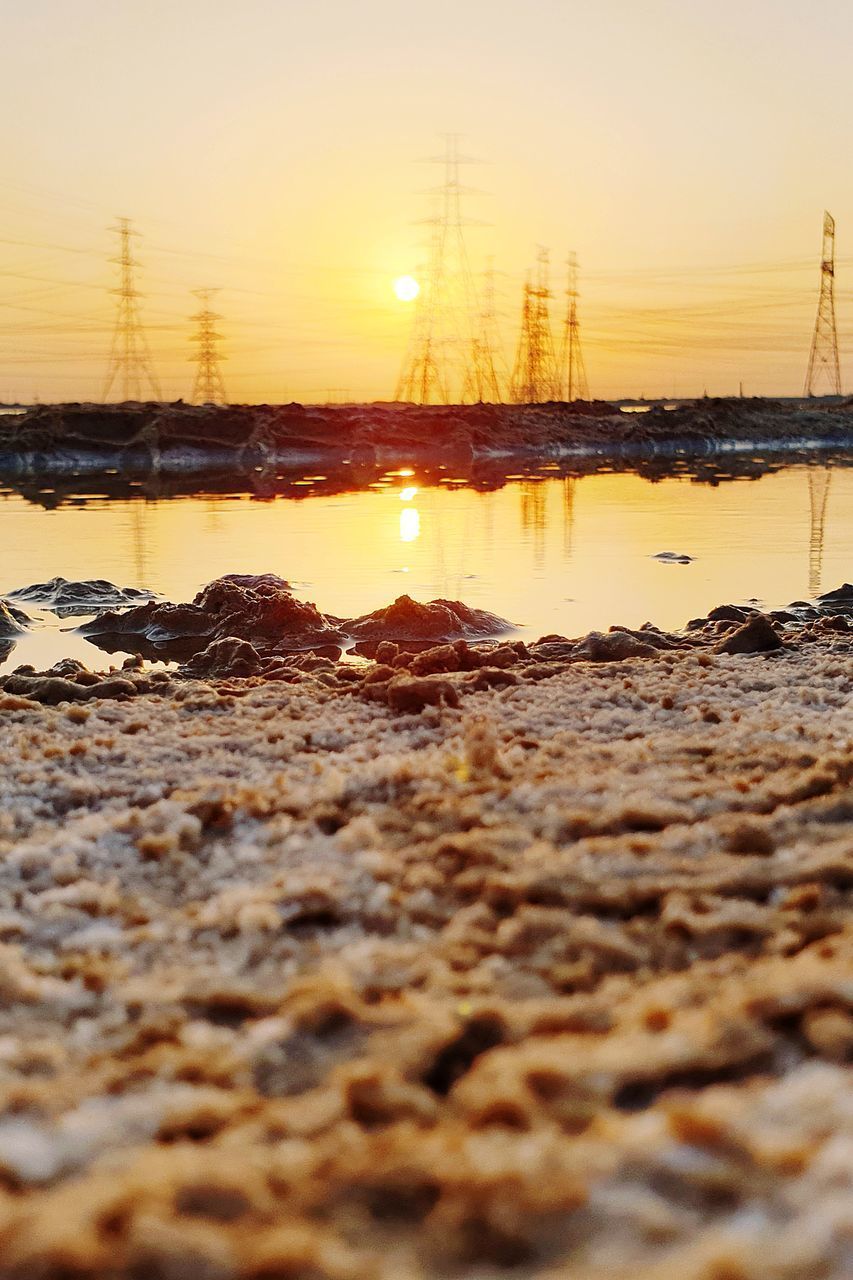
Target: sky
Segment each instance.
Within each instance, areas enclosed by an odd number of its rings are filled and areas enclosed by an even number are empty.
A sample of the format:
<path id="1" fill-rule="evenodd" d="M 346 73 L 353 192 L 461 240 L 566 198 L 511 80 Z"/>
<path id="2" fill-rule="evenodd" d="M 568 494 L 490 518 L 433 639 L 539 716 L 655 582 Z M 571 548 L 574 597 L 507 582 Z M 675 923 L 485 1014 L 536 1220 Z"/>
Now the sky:
<path id="1" fill-rule="evenodd" d="M 800 0 L 412 0 L 145 0 L 0 0 L 4 48 L 0 116 L 5 124 L 0 186 L 0 399 L 89 399 L 102 393 L 116 306 L 115 217 L 134 219 L 142 313 L 158 379 L 169 399 L 192 393 L 191 290 L 217 286 L 226 387 L 233 402 L 391 398 L 406 350 L 416 305 L 397 300 L 392 281 L 407 273 L 424 279 L 432 188 L 442 173 L 421 160 L 442 151 L 444 132 L 459 133 L 461 149 L 481 161 L 465 168 L 466 247 L 473 272 L 494 264 L 498 323 L 508 366 L 518 338 L 523 282 L 541 244 L 551 250 L 554 330 L 562 320 L 565 257 L 574 250 L 580 259 L 580 324 L 590 391 L 601 397 L 737 393 L 796 394 L 801 391 L 816 308 L 822 214 L 828 207 L 838 222 L 837 309 L 845 390 L 853 384 L 853 171 L 847 162 L 853 127 L 848 61 L 853 41 L 853 9 L 848 0 L 826 0 L 818 12 Z"/>

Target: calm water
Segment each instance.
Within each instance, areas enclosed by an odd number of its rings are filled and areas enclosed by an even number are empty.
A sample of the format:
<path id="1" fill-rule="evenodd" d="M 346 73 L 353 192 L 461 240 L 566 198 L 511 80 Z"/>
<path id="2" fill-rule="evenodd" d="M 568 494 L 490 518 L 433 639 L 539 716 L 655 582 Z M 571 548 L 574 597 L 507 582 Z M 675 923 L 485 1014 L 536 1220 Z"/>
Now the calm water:
<path id="1" fill-rule="evenodd" d="M 648 620 L 675 628 L 719 603 L 757 599 L 772 608 L 853 579 L 853 466 L 836 465 L 792 466 L 751 480 L 697 483 L 688 476 L 651 481 L 636 474 L 605 473 L 572 478 L 547 465 L 532 475 L 506 477 L 487 490 L 470 487 L 450 474 L 427 480 L 408 469 L 386 474 L 359 491 L 330 491 L 329 477 L 308 475 L 282 481 L 274 498 L 216 495 L 105 498 L 81 492 L 69 497 L 42 490 L 39 503 L 10 490 L 0 491 L 0 593 L 59 574 L 67 578 L 105 577 L 119 584 L 150 588 L 175 601 L 189 599 L 204 583 L 225 572 L 278 572 L 323 610 L 347 617 L 375 609 L 405 592 L 424 601 L 441 595 L 485 607 L 510 619 L 528 639 L 550 632 L 575 635 L 618 622 L 634 626 Z M 4 668 L 28 661 L 41 666 L 71 654 L 101 668 L 117 661 L 68 631 L 76 622 L 42 614 L 41 625 L 18 643 Z M 690 564 L 665 564 L 652 557 L 666 551 L 691 555 Z"/>

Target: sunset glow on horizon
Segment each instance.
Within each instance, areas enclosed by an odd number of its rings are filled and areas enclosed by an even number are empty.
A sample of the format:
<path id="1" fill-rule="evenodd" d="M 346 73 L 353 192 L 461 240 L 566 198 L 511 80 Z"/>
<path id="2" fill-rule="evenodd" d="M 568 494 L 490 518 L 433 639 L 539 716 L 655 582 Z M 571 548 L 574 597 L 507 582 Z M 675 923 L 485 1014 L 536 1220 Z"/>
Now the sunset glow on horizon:
<path id="1" fill-rule="evenodd" d="M 800 393 L 816 309 L 822 211 L 830 208 L 838 223 L 838 321 L 843 379 L 853 375 L 853 176 L 840 158 L 853 125 L 846 64 L 853 37 L 853 9 L 837 0 L 824 8 L 819 26 L 801 0 L 584 2 L 413 2 L 330 0 L 321 8 L 259 0 L 242 5 L 84 0 L 34 0 L 5 14 L 7 58 L 0 93 L 5 119 L 14 119 L 1 182 L 0 400 L 95 399 L 104 380 L 115 313 L 117 213 L 133 217 L 143 320 L 165 398 L 188 397 L 192 290 L 215 285 L 230 399 L 238 402 L 390 399 L 394 391 L 426 276 L 440 168 L 422 162 L 442 152 L 442 130 L 460 134 L 466 246 L 472 275 L 480 292 L 491 261 L 501 360 L 511 366 L 518 337 L 523 285 L 541 244 L 550 247 L 551 322 L 557 336 L 565 313 L 566 257 L 579 254 L 580 320 L 591 394 L 601 396 Z"/>

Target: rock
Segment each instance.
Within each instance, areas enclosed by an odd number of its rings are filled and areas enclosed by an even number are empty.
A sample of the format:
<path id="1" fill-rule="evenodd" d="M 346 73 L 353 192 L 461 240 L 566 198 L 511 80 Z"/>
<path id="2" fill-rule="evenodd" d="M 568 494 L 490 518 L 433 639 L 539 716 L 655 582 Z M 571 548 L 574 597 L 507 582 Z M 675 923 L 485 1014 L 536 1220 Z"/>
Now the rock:
<path id="1" fill-rule="evenodd" d="M 0 676 L 0 691 L 48 705 L 56 705 L 62 702 L 77 703 L 98 699 L 113 699 L 124 700 L 143 694 L 155 693 L 161 695 L 171 690 L 170 674 L 162 670 L 148 671 L 124 668 L 121 674 L 114 672 L 94 672 L 88 669 L 77 659 L 64 658 L 45 671 L 37 671 L 29 663 L 18 666 L 10 674 Z"/>
<path id="2" fill-rule="evenodd" d="M 715 652 L 723 654 L 747 654 L 777 650 L 783 647 L 783 642 L 769 620 L 765 615 L 758 614 L 736 630 L 732 632 L 715 646 Z"/>
<path id="3" fill-rule="evenodd" d="M 204 647 L 212 637 L 213 620 L 194 605 L 150 602 L 124 612 L 105 611 L 94 619 L 79 626 L 78 631 L 93 643 L 109 652 L 129 649 L 150 658 L 171 657 L 186 657 Z"/>
<path id="4" fill-rule="evenodd" d="M 439 599 L 423 604 L 404 594 L 388 606 L 344 624 L 348 634 L 359 640 L 413 641 L 467 639 L 483 639 L 507 633 L 513 629 L 509 622 L 492 613 L 470 607 L 461 602 Z"/>
<path id="5" fill-rule="evenodd" d="M 666 551 L 655 554 L 651 557 L 659 562 L 669 564 L 688 564 L 693 562 L 694 558 L 690 555 Z"/>
<path id="6" fill-rule="evenodd" d="M 659 657 L 658 647 L 636 637 L 628 632 L 614 631 L 607 634 L 592 632 L 577 642 L 573 647 L 571 653 L 572 660 L 586 660 L 596 662 L 614 662 L 637 657 Z"/>
<path id="7" fill-rule="evenodd" d="M 148 656 L 189 658 L 207 648 L 212 641 L 225 639 L 245 641 L 261 653 L 273 650 L 280 653 L 339 646 L 348 636 L 360 642 L 410 642 L 429 646 L 429 642 L 492 637 L 512 629 L 510 623 L 486 611 L 474 609 L 458 601 L 437 600 L 421 605 L 405 595 L 385 608 L 351 621 L 321 614 L 314 604 L 296 599 L 285 580 L 271 574 L 257 575 L 226 575 L 208 584 L 189 605 L 154 601 L 122 612 L 109 610 L 78 628 L 88 639 L 108 650 L 131 648 Z"/>
<path id="8" fill-rule="evenodd" d="M 7 640 L 15 640 L 27 630 L 20 620 L 20 611 L 14 610 L 4 600 L 0 599 L 0 641 Z"/>
<path id="9" fill-rule="evenodd" d="M 56 705 L 63 702 L 85 702 L 96 698 L 109 699 L 123 699 L 135 696 L 139 693 L 148 691 L 147 686 L 141 686 L 126 678 L 107 676 L 92 683 L 81 683 L 55 675 L 19 675 L 11 674 L 1 682 L 5 692 L 48 705 Z"/>
<path id="10" fill-rule="evenodd" d="M 72 658 L 63 658 L 53 665 L 46 674 L 71 679 L 77 679 L 81 677 L 88 677 L 97 679 L 80 660 Z M 27 673 L 36 674 L 32 668 L 27 668 Z M 19 668 L 14 674 L 20 674 Z"/>
<path id="11" fill-rule="evenodd" d="M 367 672 L 362 682 L 365 686 L 384 683 L 386 684 L 395 677 L 396 673 L 394 668 L 384 664 L 377 664 L 374 668 Z"/>
<path id="12" fill-rule="evenodd" d="M 707 616 L 707 621 L 720 621 L 743 622 L 753 615 L 756 611 L 752 609 L 740 606 L 730 605 L 721 605 L 710 610 Z"/>
<path id="13" fill-rule="evenodd" d="M 410 669 L 414 675 L 423 675 L 454 672 L 462 669 L 460 662 L 460 656 L 454 646 L 449 643 L 431 648 L 415 655 L 412 659 Z"/>
<path id="14" fill-rule="evenodd" d="M 257 673 L 262 665 L 262 660 L 257 650 L 249 642 L 230 636 L 212 642 L 203 650 L 192 657 L 181 669 L 181 674 L 193 677 L 230 676 L 247 676 Z"/>
<path id="15" fill-rule="evenodd" d="M 708 629 L 710 623 L 728 624 L 735 625 L 745 622 L 757 613 L 757 609 L 729 604 L 724 604 L 711 609 L 705 617 L 691 619 L 686 625 L 686 630 L 690 631 Z"/>
<path id="16" fill-rule="evenodd" d="M 78 628 L 87 638 L 107 649 L 132 647 L 148 656 L 190 657 L 206 648 L 211 641 L 225 639 L 245 641 L 256 647 L 300 650 L 339 641 L 342 634 L 336 621 L 325 618 L 313 604 L 297 600 L 284 580 L 272 574 L 258 575 L 227 575 L 208 584 L 189 604 L 149 603 L 122 613 L 109 611 Z"/>
<path id="17" fill-rule="evenodd" d="M 429 706 L 445 705 L 455 707 L 459 706 L 459 698 L 456 688 L 448 681 L 432 676 L 413 678 L 399 676 L 391 680 L 386 690 L 386 700 L 391 709 L 400 712 L 418 712 Z"/>
<path id="18" fill-rule="evenodd" d="M 658 650 L 666 650 L 684 648 L 685 642 L 681 637 L 662 631 L 646 622 L 638 631 L 622 626 L 611 626 L 608 634 L 612 635 L 617 633 L 626 635 L 632 638 L 640 645 L 649 645 Z"/>
<path id="19" fill-rule="evenodd" d="M 853 584 L 845 583 L 840 587 L 816 597 L 821 604 L 847 602 L 853 604 Z"/>
<path id="20" fill-rule="evenodd" d="M 340 638 L 341 632 L 311 603 L 300 601 L 293 595 L 287 583 L 273 575 L 229 575 L 215 580 L 196 595 L 192 604 L 212 618 L 212 633 L 216 639 L 235 635 L 255 643 L 259 641 L 290 642 L 294 648 L 305 648 L 317 643 L 330 642 Z"/>
<path id="21" fill-rule="evenodd" d="M 288 581 L 273 573 L 266 573 L 254 575 L 233 573 L 224 575 L 216 581 L 234 584 L 243 589 L 252 591 L 267 590 L 275 592 L 284 590 L 289 592 L 293 589 Z"/>
<path id="22" fill-rule="evenodd" d="M 802 621 L 799 615 L 789 610 L 771 610 L 767 615 L 772 621 L 783 624 L 790 623 L 796 623 Z"/>
<path id="23" fill-rule="evenodd" d="M 132 587 L 120 588 L 106 580 L 100 579 L 73 581 L 57 576 L 45 582 L 19 588 L 9 593 L 9 597 L 38 605 L 51 611 L 61 617 L 101 612 L 107 610 L 131 607 L 157 598 L 154 593 Z"/>
<path id="24" fill-rule="evenodd" d="M 503 688 L 520 684 L 519 676 L 506 668 L 483 666 L 473 676 L 468 678 L 470 682 L 469 687 L 477 691 L 493 688 Z"/>
<path id="25" fill-rule="evenodd" d="M 530 649 L 530 655 L 536 662 L 570 662 L 573 658 L 577 641 L 572 641 L 564 637 L 546 636 L 537 641 Z"/>
<path id="26" fill-rule="evenodd" d="M 508 657 L 504 651 L 508 646 L 500 646 L 496 648 L 475 650 L 464 640 L 458 640 L 452 643 L 431 647 L 413 655 L 406 663 L 413 675 L 423 675 L 478 670 L 486 661 L 495 666 L 508 666 L 518 660 L 518 655 L 510 649 Z M 400 665 L 399 655 L 395 662 Z"/>
<path id="27" fill-rule="evenodd" d="M 845 583 L 839 587 L 818 597 L 816 602 L 818 613 L 846 614 L 853 617 L 853 585 Z"/>

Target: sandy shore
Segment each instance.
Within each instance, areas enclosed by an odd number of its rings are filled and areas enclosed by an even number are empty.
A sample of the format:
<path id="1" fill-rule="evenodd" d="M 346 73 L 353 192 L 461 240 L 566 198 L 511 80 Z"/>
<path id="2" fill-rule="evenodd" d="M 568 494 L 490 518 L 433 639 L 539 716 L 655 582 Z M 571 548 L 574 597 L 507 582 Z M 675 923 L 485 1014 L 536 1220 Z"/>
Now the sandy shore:
<path id="1" fill-rule="evenodd" d="M 391 1280 L 510 1275 L 593 1280 L 793 1280 L 850 1276 L 853 1265 L 853 1023 L 851 635 L 824 624 L 781 648 L 752 654 L 719 652 L 725 641 L 619 658 L 620 638 L 568 654 L 553 642 L 535 657 L 430 675 L 436 697 L 393 697 L 416 673 L 303 659 L 278 678 L 188 680 L 129 669 L 104 687 L 71 670 L 45 704 L 7 688 L 0 693 L 0 989 L 0 1276 L 253 1278 L 260 1280 Z"/>

